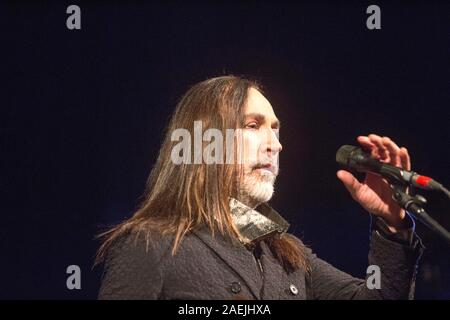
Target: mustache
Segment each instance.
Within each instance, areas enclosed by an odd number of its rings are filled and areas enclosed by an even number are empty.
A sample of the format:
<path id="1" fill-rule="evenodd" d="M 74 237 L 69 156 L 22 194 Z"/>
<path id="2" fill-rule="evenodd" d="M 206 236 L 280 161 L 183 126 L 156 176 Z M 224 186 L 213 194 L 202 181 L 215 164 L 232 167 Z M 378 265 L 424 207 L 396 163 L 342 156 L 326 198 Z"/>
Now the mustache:
<path id="1" fill-rule="evenodd" d="M 278 174 L 279 170 L 279 166 L 277 162 L 278 161 L 259 161 L 251 165 L 252 170 L 261 169 L 265 169 L 270 171 L 275 174 Z"/>

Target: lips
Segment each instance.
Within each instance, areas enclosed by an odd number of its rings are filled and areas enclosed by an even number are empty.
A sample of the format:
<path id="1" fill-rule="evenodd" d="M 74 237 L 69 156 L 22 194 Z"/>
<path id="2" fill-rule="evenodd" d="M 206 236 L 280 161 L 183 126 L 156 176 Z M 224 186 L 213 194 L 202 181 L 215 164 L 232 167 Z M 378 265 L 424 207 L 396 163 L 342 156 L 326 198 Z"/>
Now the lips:
<path id="1" fill-rule="evenodd" d="M 266 164 L 260 164 L 256 165 L 253 169 L 255 170 L 260 169 L 266 170 L 272 172 L 274 175 L 276 172 L 276 168 L 273 164 L 269 163 L 264 163 Z"/>

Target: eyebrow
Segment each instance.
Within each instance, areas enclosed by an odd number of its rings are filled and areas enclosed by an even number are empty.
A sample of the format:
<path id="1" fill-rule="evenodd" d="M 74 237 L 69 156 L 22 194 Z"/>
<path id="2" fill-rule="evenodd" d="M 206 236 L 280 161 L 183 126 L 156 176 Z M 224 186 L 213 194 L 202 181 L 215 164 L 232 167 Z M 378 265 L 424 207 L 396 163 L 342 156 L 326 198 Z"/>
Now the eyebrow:
<path id="1" fill-rule="evenodd" d="M 245 115 L 245 119 L 252 118 L 253 118 L 259 122 L 263 123 L 266 122 L 266 118 L 263 114 L 259 113 L 250 113 Z M 271 123 L 271 126 L 274 126 L 279 129 L 281 125 L 279 119 L 277 119 Z"/>

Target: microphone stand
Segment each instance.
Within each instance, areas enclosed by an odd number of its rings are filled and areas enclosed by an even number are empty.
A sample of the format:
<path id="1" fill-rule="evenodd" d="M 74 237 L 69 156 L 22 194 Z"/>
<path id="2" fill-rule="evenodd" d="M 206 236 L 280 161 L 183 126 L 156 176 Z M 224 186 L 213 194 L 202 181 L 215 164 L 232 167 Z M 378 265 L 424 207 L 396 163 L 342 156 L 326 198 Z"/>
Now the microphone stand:
<path id="1" fill-rule="evenodd" d="M 428 214 L 423 207 L 427 202 L 427 201 L 423 196 L 419 195 L 412 196 L 403 191 L 403 186 L 396 184 L 391 184 L 391 188 L 394 190 L 393 199 L 415 219 L 421 222 L 432 231 L 443 239 L 450 247 L 450 232 L 449 232 L 435 220 L 431 217 Z"/>

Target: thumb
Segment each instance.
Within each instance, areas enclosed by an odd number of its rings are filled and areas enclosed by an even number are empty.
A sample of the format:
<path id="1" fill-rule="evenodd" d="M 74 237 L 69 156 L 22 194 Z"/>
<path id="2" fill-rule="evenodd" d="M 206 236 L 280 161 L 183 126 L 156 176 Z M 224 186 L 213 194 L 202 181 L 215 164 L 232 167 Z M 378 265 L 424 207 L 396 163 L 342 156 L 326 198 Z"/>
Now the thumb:
<path id="1" fill-rule="evenodd" d="M 349 191 L 353 198 L 356 198 L 356 195 L 362 185 L 350 172 L 344 170 L 341 170 L 337 171 L 337 176 L 342 182 L 348 191 Z"/>

